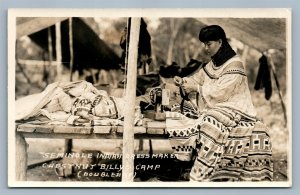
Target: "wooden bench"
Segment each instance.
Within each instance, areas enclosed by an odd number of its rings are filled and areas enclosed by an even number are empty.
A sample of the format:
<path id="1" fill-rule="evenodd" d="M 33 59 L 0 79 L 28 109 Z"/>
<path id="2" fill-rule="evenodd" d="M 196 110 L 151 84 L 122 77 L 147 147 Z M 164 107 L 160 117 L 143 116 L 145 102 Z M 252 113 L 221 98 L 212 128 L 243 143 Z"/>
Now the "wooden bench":
<path id="1" fill-rule="evenodd" d="M 16 124 L 16 180 L 21 181 L 26 181 L 26 175 L 28 163 L 27 154 L 27 144 L 24 138 L 36 138 L 59 139 L 122 139 L 123 135 L 123 126 L 85 126 L 87 127 L 79 126 L 73 126 L 51 125 L 40 125 L 28 124 L 22 123 L 24 124 Z M 164 139 L 169 138 L 165 128 L 165 122 L 150 121 L 141 126 L 135 126 L 133 130 L 135 139 Z"/>

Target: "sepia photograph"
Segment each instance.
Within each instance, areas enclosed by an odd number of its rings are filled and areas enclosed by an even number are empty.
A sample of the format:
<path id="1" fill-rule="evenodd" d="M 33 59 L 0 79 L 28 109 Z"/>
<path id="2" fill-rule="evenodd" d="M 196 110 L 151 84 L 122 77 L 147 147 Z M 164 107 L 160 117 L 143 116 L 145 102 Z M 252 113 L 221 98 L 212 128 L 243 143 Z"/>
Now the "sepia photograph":
<path id="1" fill-rule="evenodd" d="M 12 9 L 8 11 L 8 187 L 226 187 L 292 187 L 292 137 L 291 28 L 291 10 L 283 8 L 187 9 Z"/>

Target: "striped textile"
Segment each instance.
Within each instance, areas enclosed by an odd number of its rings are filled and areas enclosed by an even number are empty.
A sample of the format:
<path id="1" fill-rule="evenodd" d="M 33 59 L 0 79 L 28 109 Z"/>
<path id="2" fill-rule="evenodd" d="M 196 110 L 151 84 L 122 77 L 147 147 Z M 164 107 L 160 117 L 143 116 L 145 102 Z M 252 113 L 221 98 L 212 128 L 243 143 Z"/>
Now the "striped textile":
<path id="1" fill-rule="evenodd" d="M 268 128 L 260 122 L 246 121 L 242 119 L 236 125 L 232 127 L 225 126 L 218 117 L 210 115 L 205 115 L 196 120 L 186 118 L 183 120 L 170 120 L 167 123 L 167 130 L 169 134 L 169 139 L 175 155 L 179 160 L 186 161 L 194 160 L 194 164 L 190 173 L 190 181 L 271 181 L 273 177 L 272 148 L 270 138 L 267 132 Z"/>

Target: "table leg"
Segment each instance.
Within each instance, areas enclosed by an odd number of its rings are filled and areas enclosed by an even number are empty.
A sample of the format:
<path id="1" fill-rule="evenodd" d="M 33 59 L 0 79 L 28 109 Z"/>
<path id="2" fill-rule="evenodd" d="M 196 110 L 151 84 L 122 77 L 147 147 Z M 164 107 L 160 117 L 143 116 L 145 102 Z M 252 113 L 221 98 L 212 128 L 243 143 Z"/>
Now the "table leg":
<path id="1" fill-rule="evenodd" d="M 27 163 L 27 144 L 25 139 L 23 135 L 19 133 L 16 133 L 16 170 L 16 180 L 19 181 L 26 181 Z"/>

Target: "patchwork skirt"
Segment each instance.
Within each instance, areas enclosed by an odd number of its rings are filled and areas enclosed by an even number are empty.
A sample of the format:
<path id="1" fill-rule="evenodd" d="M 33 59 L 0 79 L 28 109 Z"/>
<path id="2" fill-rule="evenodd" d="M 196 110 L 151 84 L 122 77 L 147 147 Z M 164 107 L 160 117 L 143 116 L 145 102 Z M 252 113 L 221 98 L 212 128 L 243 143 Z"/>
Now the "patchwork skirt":
<path id="1" fill-rule="evenodd" d="M 234 127 L 227 127 L 219 116 L 205 115 L 196 120 L 187 118 L 180 120 L 167 119 L 167 129 L 171 146 L 177 159 L 183 161 L 194 161 L 190 174 L 190 181 L 272 181 L 273 177 L 272 148 L 270 138 L 268 134 L 268 129 L 262 122 L 258 121 L 254 122 L 241 119 Z"/>

